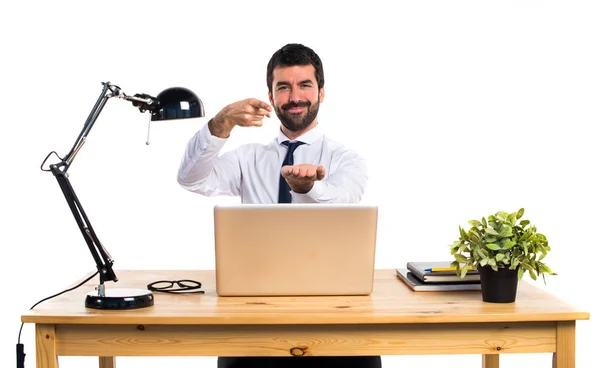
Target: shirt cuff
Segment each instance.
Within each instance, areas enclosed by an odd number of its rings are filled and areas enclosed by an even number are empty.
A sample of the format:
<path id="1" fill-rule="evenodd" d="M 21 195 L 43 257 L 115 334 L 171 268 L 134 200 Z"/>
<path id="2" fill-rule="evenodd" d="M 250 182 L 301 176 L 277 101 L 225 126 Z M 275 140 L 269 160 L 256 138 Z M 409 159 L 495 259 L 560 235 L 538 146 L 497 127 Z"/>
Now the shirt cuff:
<path id="1" fill-rule="evenodd" d="M 309 192 L 305 193 L 298 193 L 291 191 L 292 199 L 293 197 L 293 202 L 298 203 L 319 203 L 319 200 L 323 195 L 325 191 L 325 184 L 321 181 L 315 181 L 312 188 Z"/>
<path id="2" fill-rule="evenodd" d="M 205 126 L 199 130 L 196 139 L 198 144 L 201 151 L 215 151 L 215 150 L 219 151 L 224 146 L 227 141 L 227 138 L 222 138 L 212 135 L 207 123 Z"/>

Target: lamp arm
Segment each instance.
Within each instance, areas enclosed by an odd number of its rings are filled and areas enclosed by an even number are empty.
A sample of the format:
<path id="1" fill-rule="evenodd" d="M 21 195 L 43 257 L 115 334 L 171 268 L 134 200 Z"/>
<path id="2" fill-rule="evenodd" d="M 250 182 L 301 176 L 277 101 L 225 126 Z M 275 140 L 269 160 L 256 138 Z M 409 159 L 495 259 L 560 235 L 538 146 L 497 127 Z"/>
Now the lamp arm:
<path id="1" fill-rule="evenodd" d="M 72 148 L 66 156 L 62 160 L 61 164 L 64 164 L 63 173 L 67 171 L 70 165 L 81 148 L 86 141 L 87 136 L 91 130 L 93 126 L 109 98 L 119 95 L 120 91 L 119 87 L 112 85 L 109 82 L 103 83 L 103 88 L 101 93 L 84 124 L 83 128 L 76 140 Z"/>
<path id="2" fill-rule="evenodd" d="M 104 283 L 107 281 L 113 281 L 117 283 L 118 279 L 112 267 L 114 261 L 102 244 L 98 238 L 69 180 L 67 173 L 62 170 L 60 165 L 50 165 L 50 170 L 56 178 L 72 213 L 92 255 L 99 273 L 100 280 L 98 292 L 100 296 L 104 296 Z"/>
<path id="3" fill-rule="evenodd" d="M 100 277 L 100 283 L 98 290 L 100 296 L 104 296 L 104 282 L 109 281 L 117 282 L 118 279 L 112 267 L 114 262 L 111 256 L 103 246 L 97 236 L 86 214 L 71 185 L 67 171 L 75 157 L 84 144 L 89 133 L 109 98 L 115 97 L 119 97 L 133 102 L 136 107 L 147 110 L 153 105 L 154 101 L 151 95 L 147 98 L 131 97 L 124 94 L 120 88 L 107 82 L 103 84 L 103 88 L 101 93 L 86 121 L 70 152 L 58 163 L 49 165 L 49 169 L 44 169 L 44 165 L 51 155 L 56 152 L 51 152 L 44 161 L 41 168 L 44 171 L 50 171 L 56 178 L 65 198 L 96 264 Z"/>
<path id="4" fill-rule="evenodd" d="M 134 106 L 139 108 L 140 112 L 150 111 L 150 113 L 154 113 L 158 108 L 158 102 L 156 98 L 146 94 L 136 94 L 133 96 L 126 95 L 119 87 L 108 82 L 103 82 L 103 89 L 98 99 L 84 124 L 83 128 L 69 153 L 62 159 L 65 167 L 62 171 L 66 172 L 75 157 L 85 142 L 89 133 L 109 98 L 116 97 L 132 102 Z"/>

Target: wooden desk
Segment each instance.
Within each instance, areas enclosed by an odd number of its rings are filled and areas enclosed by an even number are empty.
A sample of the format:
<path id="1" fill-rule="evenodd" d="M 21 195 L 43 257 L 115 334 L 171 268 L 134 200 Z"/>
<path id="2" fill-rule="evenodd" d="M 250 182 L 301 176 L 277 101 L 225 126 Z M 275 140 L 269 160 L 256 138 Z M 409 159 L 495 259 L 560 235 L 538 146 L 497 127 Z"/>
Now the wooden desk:
<path id="1" fill-rule="evenodd" d="M 589 319 L 589 314 L 571 306 L 526 281 L 520 283 L 516 302 L 509 304 L 482 303 L 479 291 L 453 292 L 411 292 L 396 276 L 394 270 L 377 270 L 373 294 L 365 297 L 217 297 L 215 290 L 214 271 L 117 271 L 120 282 L 107 284 L 108 288 L 144 288 L 149 282 L 161 280 L 194 279 L 202 282 L 206 295 L 176 295 L 155 293 L 155 305 L 149 308 L 123 311 L 101 311 L 84 308 L 85 294 L 94 288 L 92 284 L 43 303 L 22 316 L 23 323 L 36 323 L 36 344 L 37 368 L 58 368 L 58 356 L 98 356 L 100 368 L 116 368 L 115 356 L 221 356 L 370 355 L 465 354 L 481 354 L 483 368 L 499 367 L 499 354 L 514 353 L 554 353 L 553 368 L 575 368 L 575 321 Z"/>

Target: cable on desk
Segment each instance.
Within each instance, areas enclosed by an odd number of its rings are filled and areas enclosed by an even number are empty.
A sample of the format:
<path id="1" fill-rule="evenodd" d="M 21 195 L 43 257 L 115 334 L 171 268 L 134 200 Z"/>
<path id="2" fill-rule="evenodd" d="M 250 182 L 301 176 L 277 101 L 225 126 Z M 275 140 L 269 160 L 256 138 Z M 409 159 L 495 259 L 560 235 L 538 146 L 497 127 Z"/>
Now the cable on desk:
<path id="1" fill-rule="evenodd" d="M 24 324 L 22 321 L 18 336 L 18 340 L 16 348 L 17 360 L 17 368 L 25 368 L 25 363 L 24 365 L 25 360 L 24 345 L 20 343 L 21 334 Z M 39 304 L 45 301 L 63 294 L 78 288 L 86 283 L 97 275 L 98 271 L 95 272 L 95 273 L 77 285 L 73 287 L 43 299 L 34 304 L 30 309 L 31 310 Z"/>

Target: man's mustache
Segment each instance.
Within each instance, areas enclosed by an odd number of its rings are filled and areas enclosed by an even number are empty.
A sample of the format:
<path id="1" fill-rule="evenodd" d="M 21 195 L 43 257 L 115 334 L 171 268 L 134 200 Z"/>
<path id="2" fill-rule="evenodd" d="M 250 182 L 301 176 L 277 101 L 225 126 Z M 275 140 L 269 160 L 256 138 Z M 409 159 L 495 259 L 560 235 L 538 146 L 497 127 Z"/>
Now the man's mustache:
<path id="1" fill-rule="evenodd" d="M 292 108 L 299 107 L 310 107 L 311 105 L 312 104 L 308 101 L 304 101 L 300 102 L 291 102 L 284 104 L 281 106 L 282 110 L 286 111 Z"/>

